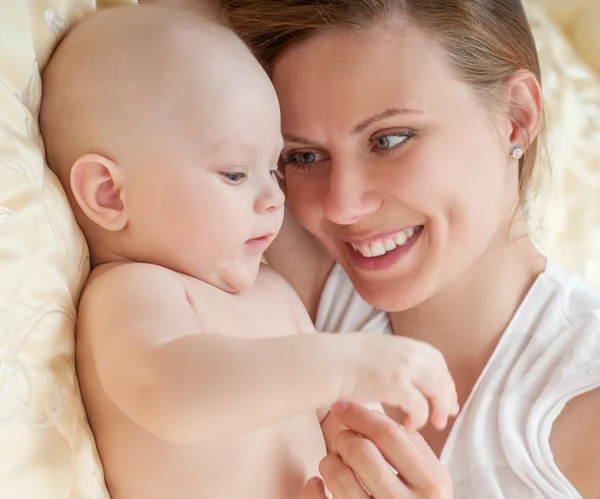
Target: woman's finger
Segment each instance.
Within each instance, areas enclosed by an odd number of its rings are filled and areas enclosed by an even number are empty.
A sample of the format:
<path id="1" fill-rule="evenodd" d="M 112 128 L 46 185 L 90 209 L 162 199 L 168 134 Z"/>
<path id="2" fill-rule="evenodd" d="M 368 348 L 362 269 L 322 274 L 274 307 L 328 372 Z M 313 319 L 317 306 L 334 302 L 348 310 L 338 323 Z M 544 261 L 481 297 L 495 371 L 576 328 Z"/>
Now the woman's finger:
<path id="1" fill-rule="evenodd" d="M 420 433 L 416 432 L 410 432 L 409 436 L 416 447 L 421 453 L 424 456 L 430 470 L 428 475 L 428 479 L 423 481 L 421 485 L 422 490 L 437 491 L 437 497 L 452 497 L 453 485 L 452 477 L 447 468 L 443 466 L 434 452 Z"/>
<path id="2" fill-rule="evenodd" d="M 314 477 L 310 479 L 302 490 L 299 499 L 328 499 L 325 490 L 323 482 L 319 477 Z"/>
<path id="3" fill-rule="evenodd" d="M 369 499 L 369 496 L 350 467 L 343 463 L 339 455 L 329 454 L 320 462 L 319 470 L 327 488 L 336 499 Z"/>
<path id="4" fill-rule="evenodd" d="M 407 434 L 409 438 L 418 450 L 428 459 L 432 460 L 439 461 L 439 459 L 420 433 L 415 431 L 408 431 Z"/>
<path id="5" fill-rule="evenodd" d="M 436 456 L 432 458 L 424 453 L 416 446 L 408 432 L 384 414 L 370 410 L 358 404 L 336 402 L 331 408 L 332 412 L 343 425 L 372 441 L 385 459 L 396 470 L 403 481 L 412 489 L 429 489 L 432 483 L 438 479 L 440 473 L 438 468 L 443 469 Z"/>
<path id="6" fill-rule="evenodd" d="M 393 498 L 398 499 L 411 497 L 410 490 L 400 479 L 371 440 L 362 437 L 350 430 L 344 430 L 337 435 L 333 444 L 334 449 L 351 469 L 373 498 Z"/>

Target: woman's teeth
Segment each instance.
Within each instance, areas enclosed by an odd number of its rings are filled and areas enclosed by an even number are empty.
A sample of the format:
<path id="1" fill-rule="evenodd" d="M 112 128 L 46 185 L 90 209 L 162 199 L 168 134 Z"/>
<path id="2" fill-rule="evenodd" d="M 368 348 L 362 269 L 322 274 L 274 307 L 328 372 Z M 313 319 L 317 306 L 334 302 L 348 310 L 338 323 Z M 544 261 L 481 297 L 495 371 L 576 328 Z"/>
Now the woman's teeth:
<path id="1" fill-rule="evenodd" d="M 386 253 L 406 244 L 409 239 L 414 236 L 416 229 L 413 226 L 400 232 L 389 236 L 383 239 L 361 244 L 351 243 L 352 248 L 366 257 L 375 257 L 380 256 Z"/>

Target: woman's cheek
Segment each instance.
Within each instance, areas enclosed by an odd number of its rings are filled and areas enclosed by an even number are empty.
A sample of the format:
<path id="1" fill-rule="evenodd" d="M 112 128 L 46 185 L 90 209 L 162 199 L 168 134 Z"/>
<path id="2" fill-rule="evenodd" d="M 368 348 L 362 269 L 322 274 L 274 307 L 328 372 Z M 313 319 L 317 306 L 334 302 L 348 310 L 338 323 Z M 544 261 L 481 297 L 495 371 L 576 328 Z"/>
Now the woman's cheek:
<path id="1" fill-rule="evenodd" d="M 312 232 L 318 226 L 322 211 L 326 192 L 323 194 L 324 189 L 318 183 L 305 178 L 301 178 L 301 174 L 292 174 L 286 179 L 287 197 L 288 205 L 300 224 L 306 229 Z"/>

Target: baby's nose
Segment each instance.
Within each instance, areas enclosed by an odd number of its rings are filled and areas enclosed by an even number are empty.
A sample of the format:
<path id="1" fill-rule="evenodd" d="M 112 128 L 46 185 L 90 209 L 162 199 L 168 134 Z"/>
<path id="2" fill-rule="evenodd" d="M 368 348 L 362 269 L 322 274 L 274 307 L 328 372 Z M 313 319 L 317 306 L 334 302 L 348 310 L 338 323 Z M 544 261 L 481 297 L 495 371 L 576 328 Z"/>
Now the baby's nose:
<path id="1" fill-rule="evenodd" d="M 258 213 L 269 212 L 273 212 L 277 211 L 283 207 L 285 199 L 284 193 L 283 192 L 278 185 L 277 182 L 272 180 L 262 191 L 256 201 L 255 209 Z"/>

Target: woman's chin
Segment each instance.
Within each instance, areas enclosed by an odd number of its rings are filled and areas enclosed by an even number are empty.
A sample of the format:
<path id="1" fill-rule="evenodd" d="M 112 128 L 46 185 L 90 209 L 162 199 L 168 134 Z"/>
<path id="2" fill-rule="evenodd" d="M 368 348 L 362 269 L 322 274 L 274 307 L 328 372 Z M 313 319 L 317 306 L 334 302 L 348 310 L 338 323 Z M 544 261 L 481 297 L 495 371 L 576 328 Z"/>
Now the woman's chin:
<path id="1" fill-rule="evenodd" d="M 366 265 L 357 265 L 353 255 L 339 255 L 338 261 L 343 265 L 356 290 L 365 301 L 375 308 L 389 312 L 401 312 L 416 306 L 427 300 L 434 292 L 435 284 L 432 280 L 432 266 L 423 264 L 423 245 L 420 240 L 405 257 L 393 262 L 386 268 L 382 270 L 372 270 Z"/>
<path id="2" fill-rule="evenodd" d="M 425 289 L 423 280 L 416 275 L 412 276 L 408 275 L 396 276 L 391 272 L 383 279 L 359 272 L 352 271 L 355 269 L 347 269 L 348 274 L 356 290 L 363 299 L 372 306 L 378 309 L 388 312 L 401 312 L 417 306 L 428 298 L 428 294 Z"/>

